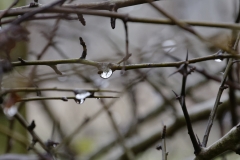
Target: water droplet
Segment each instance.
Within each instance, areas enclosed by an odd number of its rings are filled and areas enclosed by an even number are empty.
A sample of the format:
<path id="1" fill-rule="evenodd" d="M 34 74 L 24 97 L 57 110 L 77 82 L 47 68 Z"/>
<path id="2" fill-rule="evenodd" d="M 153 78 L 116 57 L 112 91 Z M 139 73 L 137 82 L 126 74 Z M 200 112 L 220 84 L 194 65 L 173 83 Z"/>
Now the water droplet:
<path id="1" fill-rule="evenodd" d="M 76 99 L 81 100 L 86 98 L 92 94 L 89 92 L 78 92 L 75 97 Z"/>
<path id="2" fill-rule="evenodd" d="M 80 102 L 80 104 L 83 104 L 85 100 L 86 99 L 81 99 Z"/>
<path id="3" fill-rule="evenodd" d="M 66 97 L 62 97 L 63 102 L 64 101 L 68 101 L 68 98 Z"/>
<path id="4" fill-rule="evenodd" d="M 162 45 L 164 51 L 170 53 L 174 51 L 175 51 L 176 47 L 176 42 L 173 40 L 167 40 L 163 42 Z"/>
<path id="5" fill-rule="evenodd" d="M 222 62 L 222 60 L 220 59 L 215 59 L 216 62 Z"/>
<path id="6" fill-rule="evenodd" d="M 109 68 L 105 70 L 100 74 L 100 77 L 104 79 L 108 79 L 112 74 L 113 73 L 111 69 Z"/>
<path id="7" fill-rule="evenodd" d="M 85 100 L 86 99 L 74 99 L 77 104 L 83 104 Z"/>
<path id="8" fill-rule="evenodd" d="M 100 98 L 95 98 L 98 100 L 100 100 Z"/>
<path id="9" fill-rule="evenodd" d="M 15 106 L 11 106 L 10 108 L 6 107 L 4 107 L 3 111 L 5 115 L 9 118 L 11 118 L 18 112 L 18 108 Z"/>
<path id="10" fill-rule="evenodd" d="M 76 99 L 74 99 L 77 104 L 80 104 L 80 100 Z"/>

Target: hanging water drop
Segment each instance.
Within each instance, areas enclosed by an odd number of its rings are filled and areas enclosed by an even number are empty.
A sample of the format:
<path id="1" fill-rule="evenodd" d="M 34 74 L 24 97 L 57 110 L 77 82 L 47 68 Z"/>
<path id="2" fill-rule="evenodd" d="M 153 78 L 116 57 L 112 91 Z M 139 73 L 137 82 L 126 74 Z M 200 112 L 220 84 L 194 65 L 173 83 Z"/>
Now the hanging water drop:
<path id="1" fill-rule="evenodd" d="M 77 104 L 80 104 L 80 100 L 76 99 L 74 99 Z"/>
<path id="2" fill-rule="evenodd" d="M 80 92 L 76 94 L 75 98 L 79 100 L 84 99 L 92 94 L 89 92 Z"/>
<path id="3" fill-rule="evenodd" d="M 18 112 L 18 108 L 15 106 L 10 106 L 12 107 L 7 108 L 9 107 L 4 107 L 3 111 L 5 115 L 9 118 L 11 118 Z"/>
<path id="4" fill-rule="evenodd" d="M 222 62 L 222 60 L 220 59 L 215 59 L 216 62 Z"/>
<path id="5" fill-rule="evenodd" d="M 78 104 L 83 104 L 86 98 L 93 95 L 93 93 L 83 90 L 76 90 L 74 91 L 75 95 L 75 102 Z"/>
<path id="6" fill-rule="evenodd" d="M 102 72 L 100 75 L 100 77 L 104 79 L 109 79 L 107 78 L 111 77 L 112 73 L 113 73 L 111 69 L 107 68 L 109 69 L 107 69 L 103 71 Z"/>
<path id="7" fill-rule="evenodd" d="M 80 104 L 83 104 L 85 100 L 86 99 L 81 99 L 80 102 Z"/>

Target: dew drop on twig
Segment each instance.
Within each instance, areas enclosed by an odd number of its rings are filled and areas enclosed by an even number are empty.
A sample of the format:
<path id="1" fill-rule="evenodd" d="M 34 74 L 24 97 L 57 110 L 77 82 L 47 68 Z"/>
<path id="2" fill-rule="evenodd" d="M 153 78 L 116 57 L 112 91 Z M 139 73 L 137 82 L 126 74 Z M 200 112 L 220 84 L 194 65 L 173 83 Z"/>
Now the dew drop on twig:
<path id="1" fill-rule="evenodd" d="M 111 69 L 107 68 L 109 69 L 102 71 L 102 74 L 101 72 L 100 77 L 104 79 L 109 79 L 107 78 L 111 77 L 112 73 L 113 73 Z"/>
<path id="2" fill-rule="evenodd" d="M 18 109 L 16 106 L 10 106 L 12 107 L 7 108 L 9 107 L 4 107 L 3 111 L 5 115 L 9 118 L 11 118 L 17 113 Z"/>
<path id="3" fill-rule="evenodd" d="M 80 92 L 76 94 L 75 98 L 79 100 L 84 99 L 91 95 L 91 93 L 89 92 Z"/>
<path id="4" fill-rule="evenodd" d="M 220 59 L 215 59 L 216 62 L 222 62 L 222 60 Z"/>
<path id="5" fill-rule="evenodd" d="M 85 98 L 86 98 L 92 95 L 92 93 L 85 91 L 75 91 L 75 100 L 77 104 L 83 104 L 85 100 Z"/>

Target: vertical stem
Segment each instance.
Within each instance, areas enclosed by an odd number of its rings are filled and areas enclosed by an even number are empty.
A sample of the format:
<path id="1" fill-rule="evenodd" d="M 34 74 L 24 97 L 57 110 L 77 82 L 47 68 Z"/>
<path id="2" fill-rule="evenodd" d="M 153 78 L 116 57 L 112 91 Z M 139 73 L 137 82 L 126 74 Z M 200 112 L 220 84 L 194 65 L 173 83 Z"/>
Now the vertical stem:
<path id="1" fill-rule="evenodd" d="M 205 147 L 206 147 L 208 139 L 211 129 L 212 125 L 213 125 L 213 121 L 214 119 L 219 105 L 220 99 L 224 89 L 227 89 L 224 86 L 226 79 L 232 65 L 233 60 L 234 59 L 230 58 L 227 65 L 226 69 L 224 73 L 222 81 L 221 80 L 221 85 L 220 85 L 216 100 L 215 101 L 214 107 L 213 108 L 210 114 L 206 130 L 204 136 L 202 143 L 202 146 Z"/>

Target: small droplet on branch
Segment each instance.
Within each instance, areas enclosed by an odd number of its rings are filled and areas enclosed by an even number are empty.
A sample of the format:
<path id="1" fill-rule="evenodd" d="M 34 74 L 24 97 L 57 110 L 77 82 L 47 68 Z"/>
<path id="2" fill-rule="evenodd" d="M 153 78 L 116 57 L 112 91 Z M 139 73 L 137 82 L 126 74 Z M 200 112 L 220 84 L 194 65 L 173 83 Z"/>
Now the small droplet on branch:
<path id="1" fill-rule="evenodd" d="M 87 91 L 83 91 L 85 90 L 81 91 L 77 90 L 74 91 L 75 95 L 75 99 L 74 99 L 77 104 L 83 104 L 86 98 L 91 96 L 94 94 Z"/>
<path id="2" fill-rule="evenodd" d="M 101 64 L 98 68 L 99 68 L 98 74 L 99 74 L 101 78 L 106 79 L 110 78 L 113 72 L 113 70 L 111 68 L 111 63 L 105 63 Z"/>
<path id="3" fill-rule="evenodd" d="M 107 78 L 111 77 L 112 73 L 113 73 L 111 69 L 109 69 L 104 71 L 100 74 L 101 78 L 105 79 L 109 79 Z"/>

